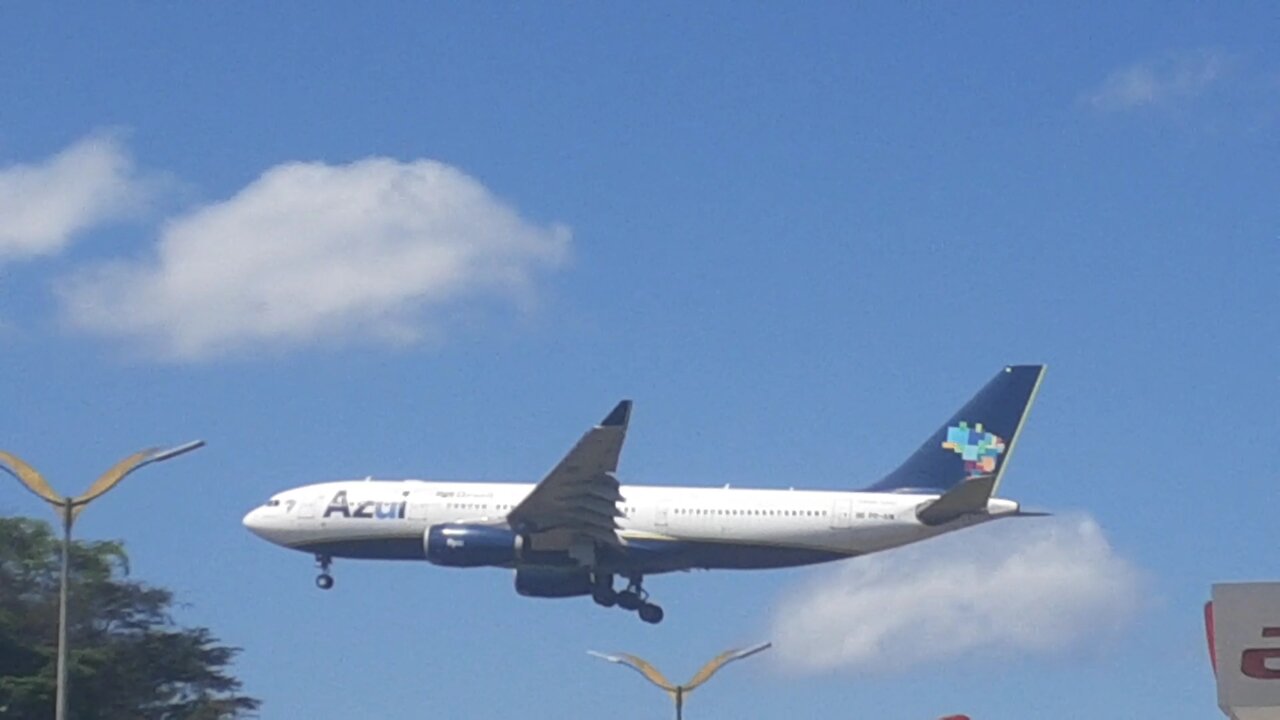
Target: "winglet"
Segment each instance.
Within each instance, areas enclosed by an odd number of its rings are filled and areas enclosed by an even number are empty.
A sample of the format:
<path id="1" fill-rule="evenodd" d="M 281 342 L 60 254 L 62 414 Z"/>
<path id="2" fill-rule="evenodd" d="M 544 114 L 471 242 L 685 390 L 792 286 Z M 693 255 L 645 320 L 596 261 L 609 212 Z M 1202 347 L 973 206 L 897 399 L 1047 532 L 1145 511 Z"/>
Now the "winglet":
<path id="1" fill-rule="evenodd" d="M 624 427 L 628 426 L 632 405 L 632 400 L 622 400 L 617 405 L 600 424 L 601 427 Z"/>

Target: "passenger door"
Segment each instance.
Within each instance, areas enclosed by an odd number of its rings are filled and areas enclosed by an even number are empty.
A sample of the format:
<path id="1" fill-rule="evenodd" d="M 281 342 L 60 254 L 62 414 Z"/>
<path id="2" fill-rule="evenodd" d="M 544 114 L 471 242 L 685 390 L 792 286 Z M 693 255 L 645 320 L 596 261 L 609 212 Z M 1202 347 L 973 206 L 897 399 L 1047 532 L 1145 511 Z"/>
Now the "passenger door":
<path id="1" fill-rule="evenodd" d="M 850 499 L 837 499 L 833 505 L 831 516 L 831 528 L 837 529 L 842 528 L 847 528 L 851 526 L 851 505 L 852 503 Z"/>
<path id="2" fill-rule="evenodd" d="M 316 498 L 305 498 L 299 502 L 297 517 L 300 519 L 312 519 L 316 516 L 317 502 Z"/>
<path id="3" fill-rule="evenodd" d="M 411 494 L 407 501 L 406 518 L 416 524 L 420 524 L 425 526 L 431 524 L 433 516 L 438 517 L 439 513 L 434 511 L 426 493 L 418 493 L 416 492 Z M 437 518 L 436 522 L 440 522 Z"/>

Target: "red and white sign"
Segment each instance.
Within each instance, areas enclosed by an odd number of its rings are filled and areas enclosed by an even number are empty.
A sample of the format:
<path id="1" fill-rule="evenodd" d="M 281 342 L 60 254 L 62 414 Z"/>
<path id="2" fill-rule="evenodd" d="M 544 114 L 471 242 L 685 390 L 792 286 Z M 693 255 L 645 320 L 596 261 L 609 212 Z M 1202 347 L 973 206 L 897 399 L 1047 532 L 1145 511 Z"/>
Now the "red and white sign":
<path id="1" fill-rule="evenodd" d="M 1237 720 L 1280 720 L 1280 583 L 1234 583 L 1213 585 L 1213 601 L 1206 607 L 1205 616 L 1211 658 L 1217 678 L 1219 706 L 1228 716 Z"/>

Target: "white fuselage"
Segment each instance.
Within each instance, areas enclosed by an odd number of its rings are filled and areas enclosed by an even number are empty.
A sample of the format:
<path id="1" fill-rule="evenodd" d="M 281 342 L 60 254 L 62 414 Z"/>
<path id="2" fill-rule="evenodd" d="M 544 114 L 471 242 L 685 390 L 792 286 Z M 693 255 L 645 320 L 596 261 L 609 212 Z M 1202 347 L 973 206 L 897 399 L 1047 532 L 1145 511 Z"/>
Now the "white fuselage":
<path id="1" fill-rule="evenodd" d="M 621 486 L 619 533 L 625 547 L 677 543 L 701 550 L 667 566 L 645 568 L 648 573 L 700 567 L 749 568 L 808 564 L 874 552 L 900 546 L 1018 512 L 1016 502 L 991 498 L 985 512 L 973 513 L 941 525 L 928 526 L 917 520 L 916 509 L 938 495 L 848 492 L 644 486 Z M 449 523 L 505 524 L 505 515 L 533 490 L 534 484 L 460 482 L 363 480 L 308 485 L 279 493 L 244 517 L 245 526 L 275 544 L 328 556 L 379 559 L 424 559 L 421 550 L 424 534 L 431 526 Z"/>

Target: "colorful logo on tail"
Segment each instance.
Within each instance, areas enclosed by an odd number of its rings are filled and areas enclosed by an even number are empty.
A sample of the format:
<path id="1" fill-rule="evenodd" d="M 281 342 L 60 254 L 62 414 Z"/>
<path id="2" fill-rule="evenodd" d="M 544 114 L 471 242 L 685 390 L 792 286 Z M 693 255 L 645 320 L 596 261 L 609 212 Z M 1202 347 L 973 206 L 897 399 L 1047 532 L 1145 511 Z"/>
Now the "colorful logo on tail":
<path id="1" fill-rule="evenodd" d="M 946 439 L 942 442 L 942 447 L 951 450 L 962 457 L 967 475 L 973 477 L 990 473 L 995 470 L 997 457 L 1005 451 L 1006 446 L 1004 440 L 992 433 L 984 431 L 982 423 L 976 423 L 971 429 L 967 422 L 962 421 L 956 426 L 948 427 Z"/>

